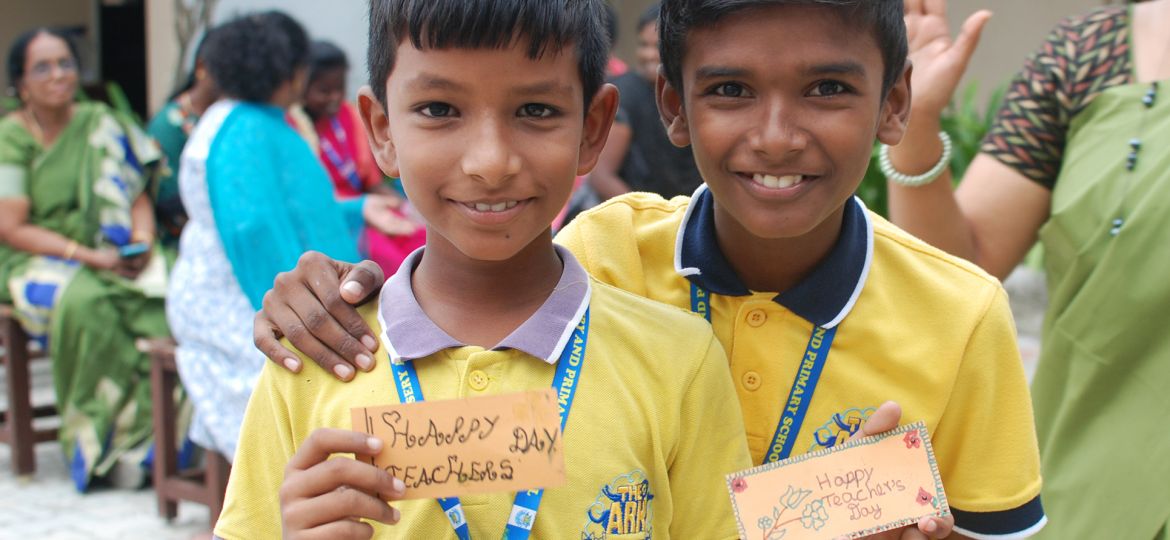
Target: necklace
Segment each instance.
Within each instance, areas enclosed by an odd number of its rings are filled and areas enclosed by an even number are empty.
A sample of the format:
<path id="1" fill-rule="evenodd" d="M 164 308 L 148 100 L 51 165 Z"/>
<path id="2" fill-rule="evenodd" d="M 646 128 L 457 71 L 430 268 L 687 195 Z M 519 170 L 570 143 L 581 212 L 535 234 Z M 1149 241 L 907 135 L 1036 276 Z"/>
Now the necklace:
<path id="1" fill-rule="evenodd" d="M 1135 135 L 1128 142 L 1129 151 L 1126 156 L 1124 185 L 1121 196 L 1121 201 L 1116 217 L 1111 221 L 1109 233 L 1112 237 L 1118 236 L 1125 224 L 1127 215 L 1127 202 L 1141 151 L 1149 112 L 1156 105 L 1160 86 L 1159 81 L 1155 80 L 1149 84 L 1148 89 L 1141 99 L 1143 109 Z M 1170 55 L 1170 41 L 1167 42 L 1154 72 L 1155 79 L 1160 76 L 1167 59 Z"/>

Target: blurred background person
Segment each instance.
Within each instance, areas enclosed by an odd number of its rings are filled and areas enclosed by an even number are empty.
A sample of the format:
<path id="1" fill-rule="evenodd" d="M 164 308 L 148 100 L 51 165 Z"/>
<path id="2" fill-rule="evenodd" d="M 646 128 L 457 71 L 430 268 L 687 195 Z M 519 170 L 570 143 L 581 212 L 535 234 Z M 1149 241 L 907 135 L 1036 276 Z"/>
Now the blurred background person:
<path id="1" fill-rule="evenodd" d="M 606 68 L 606 74 L 607 78 L 615 78 L 628 72 L 629 68 L 627 64 L 613 52 L 617 44 L 619 33 L 619 17 L 616 10 L 610 2 L 605 2 L 604 4 L 606 15 L 606 19 L 605 23 L 607 34 L 610 40 L 610 54 Z"/>
<path id="2" fill-rule="evenodd" d="M 277 273 L 292 268 L 303 253 L 312 249 L 343 260 L 358 261 L 358 234 L 365 219 L 378 227 L 394 220 L 389 211 L 394 202 L 382 195 L 368 195 L 342 202 L 336 201 L 328 175 L 304 140 L 285 121 L 286 109 L 301 98 L 309 56 L 309 40 L 302 26 L 286 14 L 274 11 L 243 16 L 222 25 L 209 38 L 202 58 L 224 96 L 203 114 L 181 157 L 179 188 L 189 219 L 180 241 L 180 249 L 167 299 L 167 313 L 178 345 L 176 359 L 181 378 L 195 409 L 190 436 L 198 444 L 233 459 L 243 413 L 265 358 L 252 344 L 252 320 Z"/>
<path id="3" fill-rule="evenodd" d="M 165 264 L 154 252 L 155 220 L 149 193 L 161 156 L 154 142 L 132 123 L 99 102 L 77 103 L 79 61 L 75 47 L 61 32 L 37 28 L 18 37 L 8 53 L 7 72 L 20 97 L 21 107 L 0 121 L 0 283 L 0 301 L 12 303 L 27 332 L 49 348 L 58 411 L 63 419 L 58 434 L 77 490 L 86 490 L 97 477 L 109 477 L 118 485 L 139 485 L 145 477 L 141 464 L 151 443 L 151 403 L 148 358 L 135 348 L 135 338 L 168 335 L 164 314 Z"/>
<path id="4" fill-rule="evenodd" d="M 655 84 L 659 65 L 657 24 L 659 8 L 657 3 L 645 11 L 638 20 L 636 61 L 631 70 L 611 81 L 619 88 L 621 99 L 616 121 L 595 169 L 589 176 L 589 183 L 602 201 L 630 191 L 642 191 L 656 193 L 668 198 L 679 195 L 690 195 L 702 183 L 690 147 L 678 148 L 670 141 L 658 113 L 655 96 Z"/>
<path id="5" fill-rule="evenodd" d="M 310 46 L 310 58 L 307 81 L 301 104 L 290 109 L 289 116 L 294 125 L 314 150 L 330 176 L 335 194 L 340 200 L 349 200 L 367 193 L 386 195 L 396 205 L 393 211 L 400 222 L 393 236 L 367 226 L 362 233 L 360 249 L 363 256 L 375 262 L 391 276 L 408 254 L 425 243 L 425 227 L 408 217 L 409 208 L 402 205 L 403 195 L 390 187 L 374 160 L 363 126 L 355 107 L 345 100 L 349 63 L 344 52 L 334 44 L 324 41 L 313 41 Z"/>
<path id="6" fill-rule="evenodd" d="M 170 261 L 177 255 L 179 236 L 187 218 L 181 199 L 178 186 L 178 171 L 181 153 L 200 116 L 220 97 L 220 91 L 210 76 L 203 59 L 204 45 L 207 39 L 206 35 L 196 48 L 194 65 L 185 84 L 169 98 L 167 104 L 154 117 L 147 126 L 147 131 L 158 143 L 166 159 L 166 166 L 155 190 L 155 209 L 159 243 Z"/>

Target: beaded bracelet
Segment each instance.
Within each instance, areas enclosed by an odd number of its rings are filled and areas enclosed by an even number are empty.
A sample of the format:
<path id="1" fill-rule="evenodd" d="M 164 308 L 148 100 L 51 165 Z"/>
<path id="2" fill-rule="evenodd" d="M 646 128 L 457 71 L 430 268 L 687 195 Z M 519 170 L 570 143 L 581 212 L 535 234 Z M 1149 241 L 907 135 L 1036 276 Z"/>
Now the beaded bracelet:
<path id="1" fill-rule="evenodd" d="M 897 171 L 892 164 L 889 154 L 889 145 L 882 144 L 879 153 L 879 167 L 881 171 L 889 180 L 898 184 L 910 187 L 916 187 L 928 184 L 937 179 L 946 169 L 949 165 L 953 148 L 951 139 L 945 131 L 940 131 L 939 136 L 943 149 L 940 159 L 932 168 L 923 174 L 912 176 Z"/>

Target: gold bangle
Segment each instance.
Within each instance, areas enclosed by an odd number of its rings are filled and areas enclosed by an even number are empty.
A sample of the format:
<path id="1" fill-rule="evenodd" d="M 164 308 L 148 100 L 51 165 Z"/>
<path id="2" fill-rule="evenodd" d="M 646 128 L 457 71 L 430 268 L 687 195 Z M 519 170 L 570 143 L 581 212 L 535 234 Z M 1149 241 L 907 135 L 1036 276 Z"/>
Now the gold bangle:
<path id="1" fill-rule="evenodd" d="M 76 241 L 70 241 L 64 251 L 63 258 L 67 260 L 73 260 L 73 256 L 74 256 L 79 247 L 79 243 Z"/>
<path id="2" fill-rule="evenodd" d="M 131 242 L 138 242 L 150 244 L 153 243 L 153 236 L 154 235 L 139 231 L 135 231 L 131 237 Z"/>

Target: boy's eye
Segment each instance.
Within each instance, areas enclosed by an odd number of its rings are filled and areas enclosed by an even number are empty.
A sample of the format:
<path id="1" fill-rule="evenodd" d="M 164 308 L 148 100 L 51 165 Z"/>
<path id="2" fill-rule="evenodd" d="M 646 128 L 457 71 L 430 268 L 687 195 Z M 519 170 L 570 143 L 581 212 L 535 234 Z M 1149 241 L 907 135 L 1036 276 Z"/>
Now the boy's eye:
<path id="1" fill-rule="evenodd" d="M 530 103 L 522 106 L 518 112 L 520 116 L 524 117 L 547 118 L 553 116 L 556 111 L 551 107 L 546 105 L 535 103 Z"/>
<path id="2" fill-rule="evenodd" d="M 419 112 L 425 116 L 436 118 L 451 116 L 453 112 L 453 109 L 450 105 L 443 103 L 436 102 L 427 104 L 420 108 Z"/>
<path id="3" fill-rule="evenodd" d="M 743 97 L 747 92 L 743 86 L 737 83 L 722 83 L 713 88 L 713 93 L 719 96 L 736 98 L 739 97 Z"/>
<path id="4" fill-rule="evenodd" d="M 844 84 L 834 81 L 823 81 L 815 85 L 815 86 L 811 94 L 813 97 L 828 97 L 848 92 L 849 89 Z"/>

